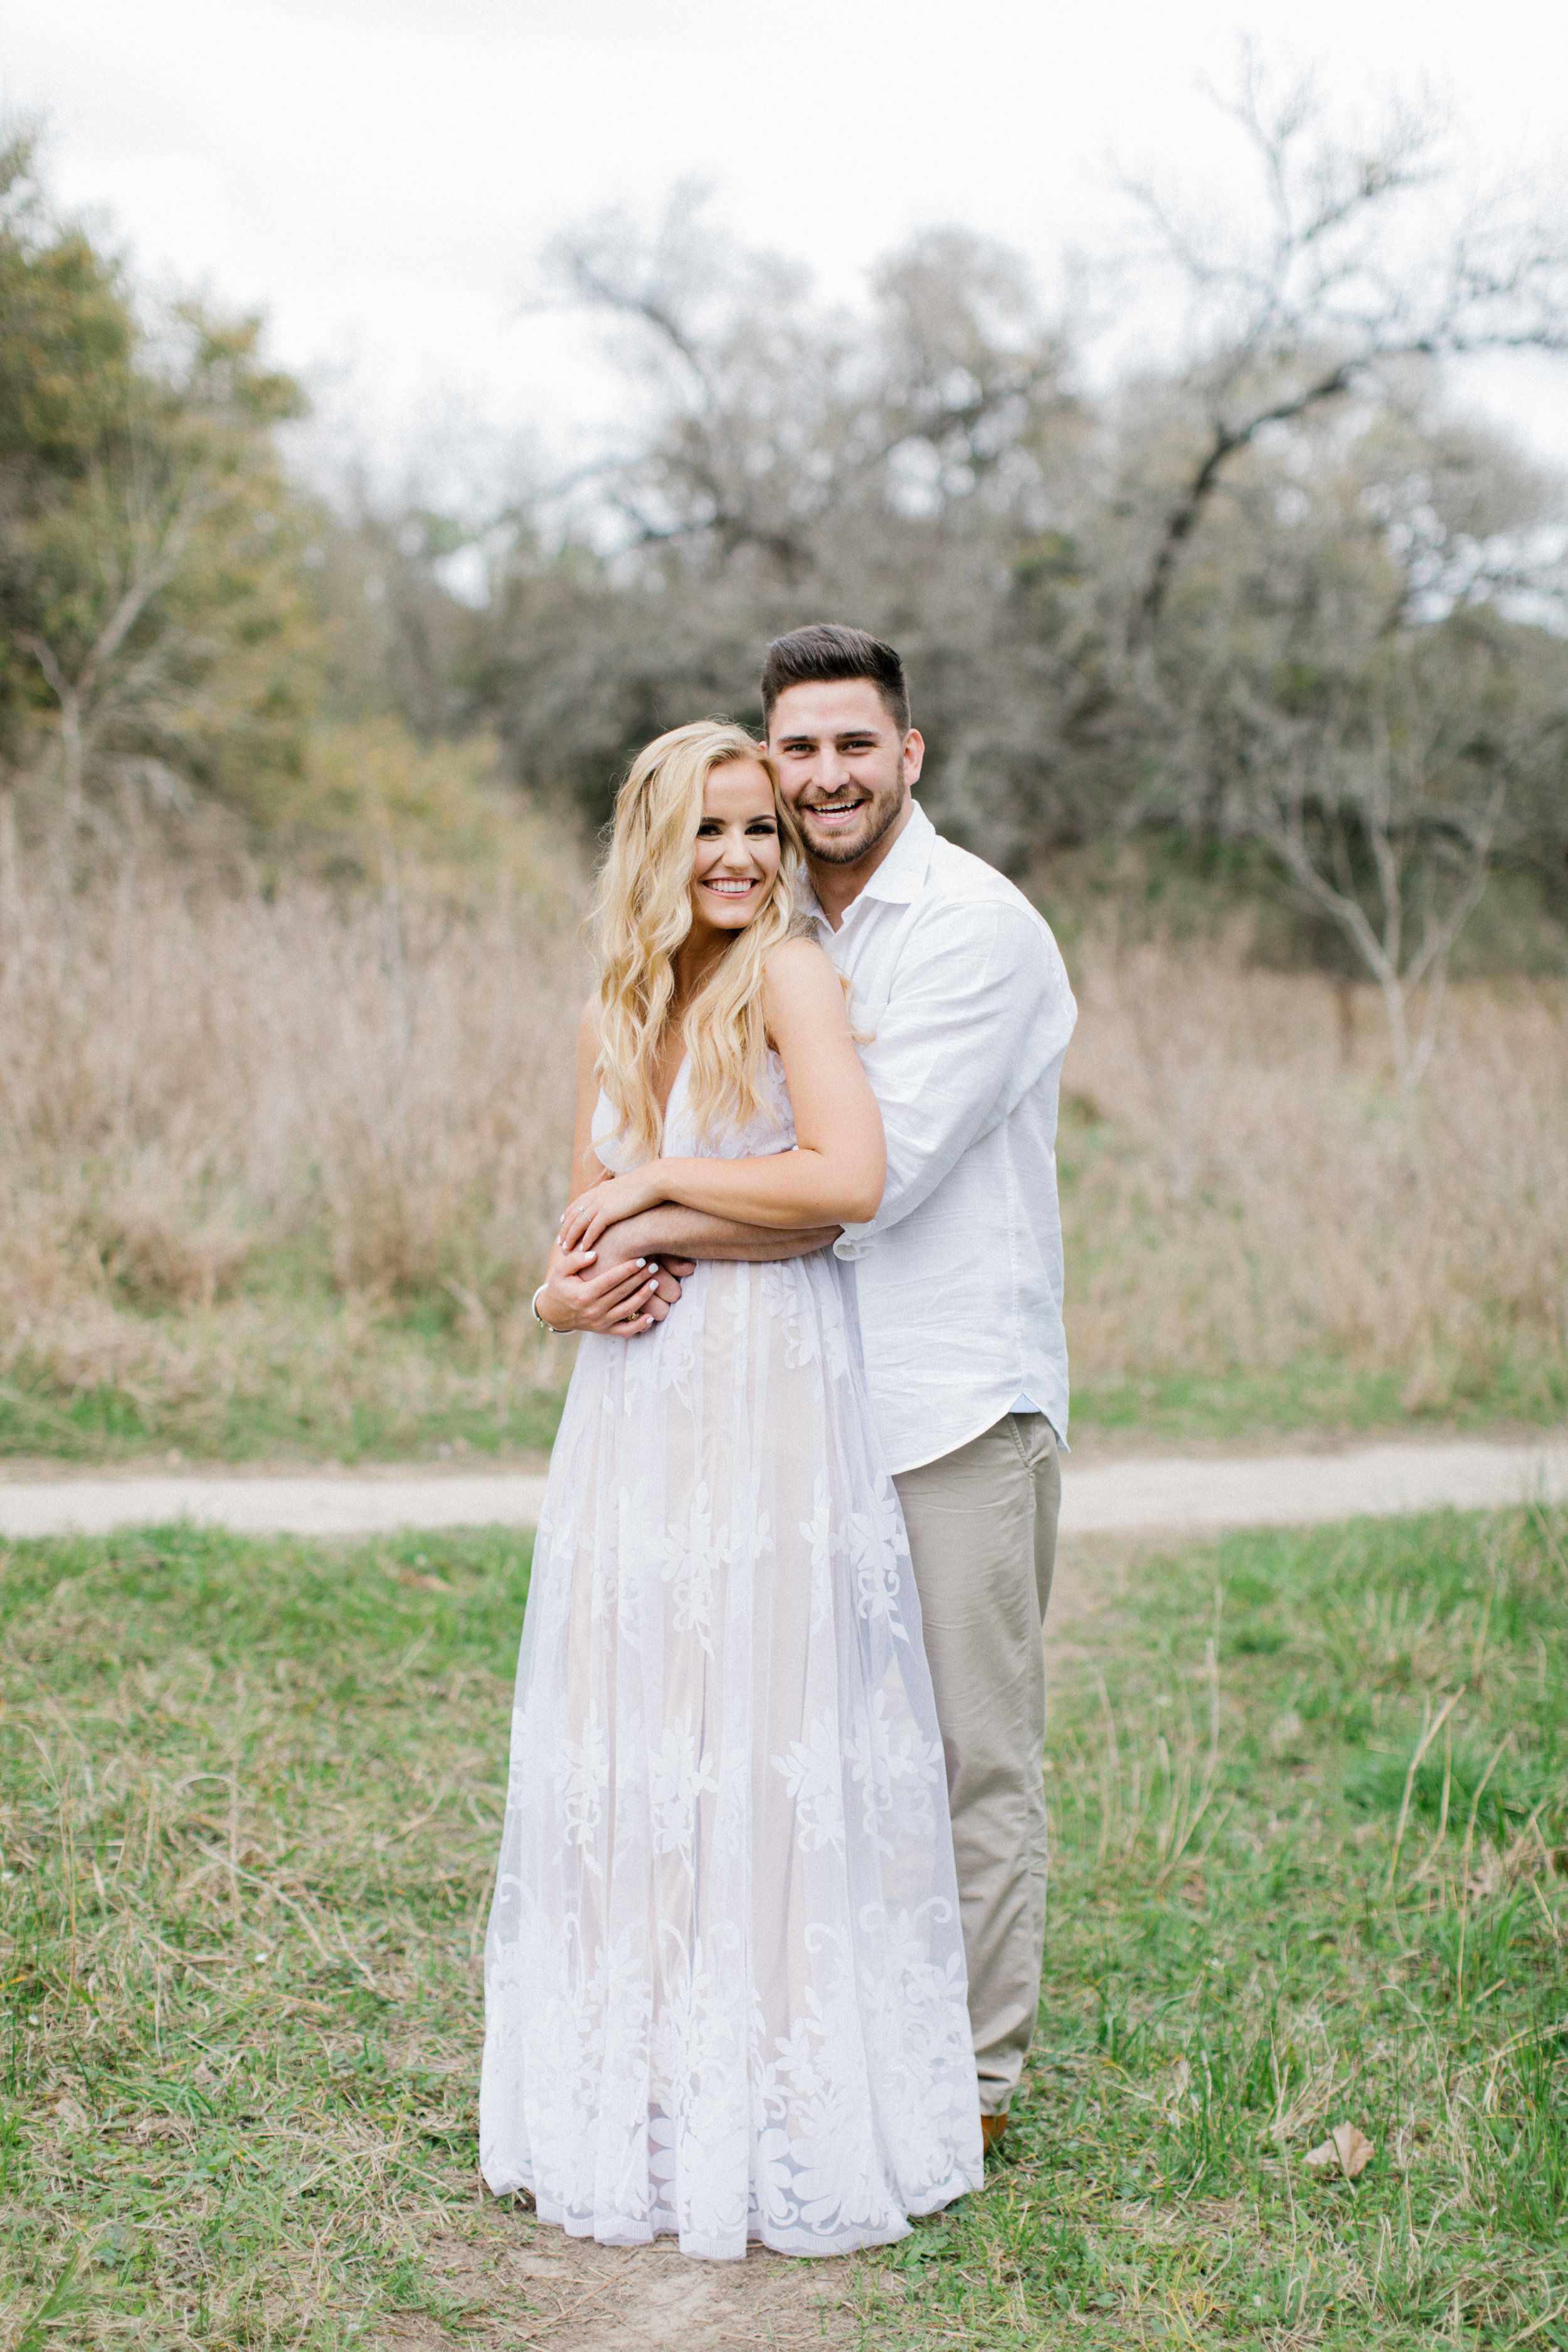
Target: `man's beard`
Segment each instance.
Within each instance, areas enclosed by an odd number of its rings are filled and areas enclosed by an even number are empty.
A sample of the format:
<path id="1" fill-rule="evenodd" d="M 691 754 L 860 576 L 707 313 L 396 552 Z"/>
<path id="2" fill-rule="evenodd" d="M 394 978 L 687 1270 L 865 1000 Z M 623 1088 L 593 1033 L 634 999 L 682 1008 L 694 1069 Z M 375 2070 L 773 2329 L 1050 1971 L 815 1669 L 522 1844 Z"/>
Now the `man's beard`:
<path id="1" fill-rule="evenodd" d="M 832 838 L 826 846 L 818 846 L 805 832 L 805 820 L 811 814 L 808 808 L 798 812 L 810 859 L 826 866 L 851 866 L 868 856 L 886 835 L 900 815 L 904 801 L 901 786 L 889 789 L 885 801 L 879 795 L 868 803 L 871 817 L 871 831 L 853 843 Z"/>

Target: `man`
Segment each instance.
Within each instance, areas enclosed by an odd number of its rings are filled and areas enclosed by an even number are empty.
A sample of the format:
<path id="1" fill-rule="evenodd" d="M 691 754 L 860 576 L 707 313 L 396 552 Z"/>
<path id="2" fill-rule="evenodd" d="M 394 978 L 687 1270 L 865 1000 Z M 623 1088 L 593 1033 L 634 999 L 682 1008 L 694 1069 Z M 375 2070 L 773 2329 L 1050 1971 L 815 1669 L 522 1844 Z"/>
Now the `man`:
<path id="1" fill-rule="evenodd" d="M 852 988 L 852 1010 L 888 1135 L 888 1182 L 876 1217 L 842 1232 L 780 1235 L 667 1207 L 605 1235 L 595 1278 L 549 1284 L 550 1323 L 602 1328 L 635 1292 L 626 1260 L 660 1260 L 659 1288 L 643 1311 L 668 1313 L 684 1261 L 703 1257 L 781 1258 L 827 1244 L 855 1263 L 870 1399 L 906 1519 L 945 1756 L 969 1979 L 969 1999 L 987 2146 L 1001 2135 L 1036 2021 L 1043 1948 L 1046 1883 L 1044 1619 L 1052 1577 L 1068 1396 L 1054 1149 L 1060 1068 L 1077 1013 L 1062 960 L 1044 919 L 1003 877 L 940 837 L 911 797 L 923 756 L 897 652 L 860 631 L 820 624 L 795 631 L 770 646 L 762 680 L 767 741 L 806 846 L 819 938 Z"/>

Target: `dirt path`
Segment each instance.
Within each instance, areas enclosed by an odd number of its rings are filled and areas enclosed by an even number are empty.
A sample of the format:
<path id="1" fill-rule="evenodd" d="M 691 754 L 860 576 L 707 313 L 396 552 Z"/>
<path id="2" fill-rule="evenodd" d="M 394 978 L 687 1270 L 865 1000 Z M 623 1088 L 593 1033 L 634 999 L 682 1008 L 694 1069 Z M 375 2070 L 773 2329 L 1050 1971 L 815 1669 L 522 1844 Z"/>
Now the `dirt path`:
<path id="1" fill-rule="evenodd" d="M 464 2310 L 462 2342 L 481 2352 L 506 2346 L 510 2352 L 754 2352 L 754 2347 L 794 2352 L 856 2345 L 860 2339 L 851 2304 L 851 2261 L 796 2262 L 752 2247 L 743 2263 L 710 2263 L 685 2259 L 670 2240 L 637 2249 L 608 2249 L 538 2224 L 520 2211 L 507 2217 L 507 2239 L 498 2247 L 494 2221 L 468 2234 L 434 2240 L 426 2256 L 427 2275 Z M 449 2352 L 455 2337 L 437 2321 L 414 2316 L 384 2322 L 374 2340 L 388 2352 Z"/>
<path id="2" fill-rule="evenodd" d="M 1297 1525 L 1453 1507 L 1472 1509 L 1568 1497 L 1568 1441 L 1505 1444 L 1458 1440 L 1264 1454 L 1121 1456 L 1065 1464 L 1062 1532 L 1067 1536 L 1145 1531 L 1197 1531 L 1253 1525 Z M 182 1518 L 255 1535 L 286 1533 L 340 1539 L 407 1528 L 536 1525 L 545 1486 L 542 1470 L 443 1471 L 390 1465 L 364 1470 L 299 1474 L 130 1470 L 111 1474 L 19 1470 L 0 1475 L 0 1536 L 103 1535 L 123 1526 L 166 1524 Z"/>

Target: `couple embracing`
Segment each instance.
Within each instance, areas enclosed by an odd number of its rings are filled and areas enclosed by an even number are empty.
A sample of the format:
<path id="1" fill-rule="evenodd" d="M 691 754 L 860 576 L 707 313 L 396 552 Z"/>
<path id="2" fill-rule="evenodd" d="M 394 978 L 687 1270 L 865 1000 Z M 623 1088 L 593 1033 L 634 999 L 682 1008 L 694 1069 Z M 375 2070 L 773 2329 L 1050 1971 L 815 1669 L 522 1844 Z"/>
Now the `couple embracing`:
<path id="1" fill-rule="evenodd" d="M 506 1818 L 487 1949 L 480 2164 L 493 2191 L 527 2191 L 542 2219 L 617 2245 L 674 2231 L 689 2255 L 835 2254 L 906 2235 L 909 2221 L 974 2189 L 1019 2079 L 1037 2013 L 1047 1898 L 1042 1623 L 1051 1582 L 1068 1392 L 1054 1146 L 1059 1072 L 1076 1007 L 1045 921 L 1005 878 L 940 838 L 910 796 L 922 759 L 898 654 L 860 631 L 817 625 L 775 641 L 763 673 L 765 744 L 718 721 L 679 728 L 643 751 L 621 789 L 596 909 L 600 983 L 582 1019 L 574 1192 L 534 1311 L 552 1328 L 584 1333 L 552 1463 L 521 1642 Z"/>

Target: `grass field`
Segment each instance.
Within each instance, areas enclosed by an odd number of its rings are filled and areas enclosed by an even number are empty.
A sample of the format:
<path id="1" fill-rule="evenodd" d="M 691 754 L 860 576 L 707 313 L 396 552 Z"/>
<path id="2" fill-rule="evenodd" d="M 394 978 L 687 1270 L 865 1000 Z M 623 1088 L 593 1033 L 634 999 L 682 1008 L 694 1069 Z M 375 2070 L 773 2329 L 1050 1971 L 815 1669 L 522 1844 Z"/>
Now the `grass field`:
<path id="1" fill-rule="evenodd" d="M 1105 1561 L 1059 1634 L 1050 1766 L 1057 1856 L 1041 2026 L 1031 2077 L 985 2190 L 882 2260 L 832 2268 L 836 2339 L 893 2346 L 1568 2347 L 1568 1513 L 1363 1525 Z M 181 1532 L 2 1553 L 0 2340 L 9 2352 L 69 2347 L 347 2347 L 416 2327 L 426 2344 L 563 2344 L 514 2273 L 517 2250 L 552 2236 L 478 2191 L 472 2100 L 479 2038 L 479 1965 L 527 1550 L 511 1538 L 412 1538 L 342 1554 Z M 1342 2120 L 1373 2141 L 1372 2160 L 1353 2182 L 1308 2161 Z"/>
<path id="2" fill-rule="evenodd" d="M 1304 1537 L 1255 1536 L 1136 1568 L 1128 1591 L 1085 1627 L 1062 1682 L 1052 1752 L 1058 1863 L 1039 2036 L 1029 2086 L 984 2198 L 918 2231 L 897 2263 L 868 2273 L 860 2307 L 872 2340 L 1014 2347 L 1147 2344 L 1374 2347 L 1568 2345 L 1568 1515 L 1355 1525 Z M 1371 2161 L 1354 2181 L 1310 2158 L 1342 2122 L 1371 2139 Z"/>
<path id="3" fill-rule="evenodd" d="M 389 1318 L 346 1365 L 331 1366 L 333 1325 L 354 1318 L 330 1303 L 290 1322 L 270 1310 L 265 1344 L 248 1352 L 245 1379 L 192 1399 L 190 1412 L 110 1384 L 64 1394 L 48 1383 L 0 1382 L 0 1458 L 38 1457 L 106 1465 L 155 1460 L 198 1466 L 252 1461 L 374 1463 L 462 1457 L 495 1462 L 549 1452 L 566 1394 L 558 1376 L 573 1360 L 570 1340 L 521 1369 L 479 1363 L 463 1341 Z M 1074 1385 L 1072 1430 L 1076 1444 L 1099 1439 L 1147 1450 L 1194 1443 L 1264 1442 L 1310 1433 L 1315 1442 L 1446 1429 L 1511 1433 L 1559 1425 L 1568 1406 L 1568 1380 L 1512 1380 L 1506 1366 L 1476 1395 L 1449 1397 L 1441 1410 L 1408 1411 L 1403 1375 L 1310 1356 L 1277 1370 L 1194 1371 Z"/>

